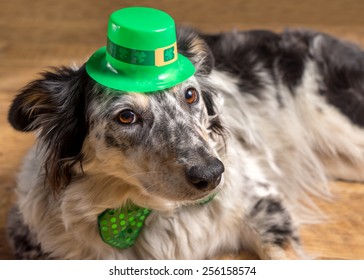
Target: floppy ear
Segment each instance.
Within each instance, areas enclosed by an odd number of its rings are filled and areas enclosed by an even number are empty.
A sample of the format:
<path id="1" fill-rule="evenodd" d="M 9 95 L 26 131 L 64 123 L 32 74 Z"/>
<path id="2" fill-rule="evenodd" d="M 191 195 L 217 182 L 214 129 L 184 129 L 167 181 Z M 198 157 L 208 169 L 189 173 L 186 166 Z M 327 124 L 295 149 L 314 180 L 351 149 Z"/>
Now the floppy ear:
<path id="1" fill-rule="evenodd" d="M 192 29 L 186 28 L 177 28 L 177 35 L 178 51 L 185 56 L 191 60 L 194 65 L 196 69 L 196 75 L 204 76 L 210 73 L 214 65 L 214 58 L 212 53 L 206 42 L 201 38 L 197 32 Z"/>
<path id="2" fill-rule="evenodd" d="M 21 131 L 30 131 L 37 130 L 39 139 L 43 142 L 45 148 L 46 158 L 45 164 L 46 176 L 46 181 L 53 189 L 53 191 L 58 192 L 70 182 L 73 175 L 72 168 L 76 163 L 81 163 L 82 157 L 81 151 L 84 140 L 88 132 L 88 126 L 86 122 L 86 113 L 85 102 L 88 80 L 89 80 L 84 67 L 77 70 L 73 70 L 69 68 L 61 68 L 53 72 L 47 72 L 43 74 L 41 78 L 30 83 L 17 95 L 12 104 L 9 112 L 8 119 L 14 128 Z"/>

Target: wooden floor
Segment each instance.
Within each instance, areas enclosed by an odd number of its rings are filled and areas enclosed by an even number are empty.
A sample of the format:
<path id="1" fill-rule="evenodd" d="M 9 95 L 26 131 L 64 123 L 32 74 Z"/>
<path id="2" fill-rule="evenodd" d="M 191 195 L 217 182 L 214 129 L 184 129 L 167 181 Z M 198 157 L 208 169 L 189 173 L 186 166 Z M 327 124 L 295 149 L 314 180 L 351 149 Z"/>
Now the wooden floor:
<path id="1" fill-rule="evenodd" d="M 13 189 L 15 182 L 15 177 L 23 156 L 34 140 L 33 135 L 16 132 L 7 123 L 6 117 L 8 108 L 17 91 L 28 82 L 37 77 L 37 73 L 49 66 L 67 65 L 74 62 L 81 63 L 95 50 L 105 44 L 107 17 L 112 11 L 128 5 L 146 5 L 153 3 L 155 7 L 165 10 L 173 16 L 178 24 L 188 24 L 207 32 L 215 32 L 234 29 L 267 28 L 278 31 L 286 27 L 301 27 L 319 29 L 355 42 L 364 46 L 364 2 L 360 0 L 309 0 L 300 2 L 287 0 L 282 1 L 260 0 L 229 0 L 225 1 L 211 0 L 207 1 L 197 0 L 192 1 L 178 0 L 141 1 L 136 0 L 110 1 L 39 0 L 35 1 L 22 0 L 0 1 L 0 214 L 0 259 L 8 259 L 12 258 L 5 236 L 6 213 L 14 200 Z M 328 215 L 328 222 L 304 227 L 302 231 L 304 247 L 308 253 L 323 259 L 364 259 L 364 185 L 340 183 L 331 187 L 335 198 L 331 203 L 317 201 Z"/>

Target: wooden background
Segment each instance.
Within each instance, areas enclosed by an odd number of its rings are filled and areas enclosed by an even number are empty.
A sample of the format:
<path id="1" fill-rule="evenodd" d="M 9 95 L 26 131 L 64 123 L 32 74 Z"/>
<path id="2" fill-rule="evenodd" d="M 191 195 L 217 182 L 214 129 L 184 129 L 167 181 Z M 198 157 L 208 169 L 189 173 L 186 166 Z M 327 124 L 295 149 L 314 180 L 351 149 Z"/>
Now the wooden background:
<path id="1" fill-rule="evenodd" d="M 17 91 L 27 83 L 36 77 L 38 73 L 50 66 L 68 65 L 74 62 L 81 64 L 94 51 L 105 44 L 106 29 L 108 16 L 114 10 L 128 6 L 150 6 L 164 10 L 172 15 L 178 24 L 187 24 L 208 32 L 227 31 L 233 29 L 264 28 L 279 31 L 286 27 L 300 27 L 318 29 L 355 42 L 364 46 L 364 0 L 314 0 L 296 1 L 286 0 L 282 1 L 262 0 L 194 0 L 190 1 L 174 0 L 143 1 L 133 0 L 115 1 L 91 0 L 87 1 L 77 0 L 0 0 L 0 259 L 9 259 L 13 258 L 6 241 L 5 234 L 6 214 L 14 198 L 13 189 L 16 180 L 15 176 L 24 154 L 34 141 L 33 135 L 14 131 L 7 123 L 6 117 L 8 108 Z M 328 215 L 329 219 L 326 223 L 305 226 L 302 231 L 304 246 L 307 252 L 324 259 L 364 259 L 364 185 L 343 183 L 333 184 L 333 192 L 335 199 L 331 202 L 317 201 Z M 232 258 L 245 256 L 241 255 Z"/>

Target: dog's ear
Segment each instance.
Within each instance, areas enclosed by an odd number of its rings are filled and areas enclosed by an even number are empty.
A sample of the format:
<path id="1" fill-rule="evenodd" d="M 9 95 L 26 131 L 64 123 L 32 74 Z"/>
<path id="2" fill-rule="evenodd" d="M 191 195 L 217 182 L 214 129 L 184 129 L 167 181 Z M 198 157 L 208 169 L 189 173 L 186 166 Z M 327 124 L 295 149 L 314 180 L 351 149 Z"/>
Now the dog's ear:
<path id="1" fill-rule="evenodd" d="M 41 78 L 30 83 L 17 95 L 12 104 L 9 112 L 8 119 L 14 128 L 21 131 L 30 131 L 37 130 L 37 134 L 45 148 L 46 159 L 45 163 L 46 177 L 46 183 L 52 187 L 54 192 L 58 192 L 68 184 L 73 176 L 72 172 L 72 168 L 76 163 L 81 163 L 82 157 L 81 151 L 84 140 L 88 132 L 88 127 L 86 121 L 86 113 L 85 102 L 88 79 L 84 66 L 78 70 L 73 70 L 69 68 L 61 68 L 54 71 L 44 73 Z"/>
<path id="2" fill-rule="evenodd" d="M 214 58 L 212 53 L 206 42 L 203 39 L 197 32 L 192 29 L 188 28 L 178 28 L 177 33 L 178 51 L 185 56 L 190 59 L 195 66 L 196 70 L 196 75 L 204 76 L 208 75 L 211 71 L 214 65 Z"/>

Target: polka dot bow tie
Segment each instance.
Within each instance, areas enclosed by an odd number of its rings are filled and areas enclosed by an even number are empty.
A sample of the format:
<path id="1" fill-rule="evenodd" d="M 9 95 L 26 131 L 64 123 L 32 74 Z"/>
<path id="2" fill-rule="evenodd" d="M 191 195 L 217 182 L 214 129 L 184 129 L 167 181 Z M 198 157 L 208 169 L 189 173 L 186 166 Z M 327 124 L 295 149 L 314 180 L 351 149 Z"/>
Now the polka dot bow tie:
<path id="1" fill-rule="evenodd" d="M 114 209 L 108 209 L 99 215 L 98 220 L 99 230 L 101 238 L 104 242 L 111 246 L 116 248 L 123 249 L 133 246 L 143 227 L 146 219 L 151 212 L 152 211 L 146 208 L 142 208 L 136 205 L 132 204 L 128 204 L 122 208 Z M 215 195 L 213 195 L 197 203 L 200 205 L 204 205 L 208 203 L 214 199 Z"/>

